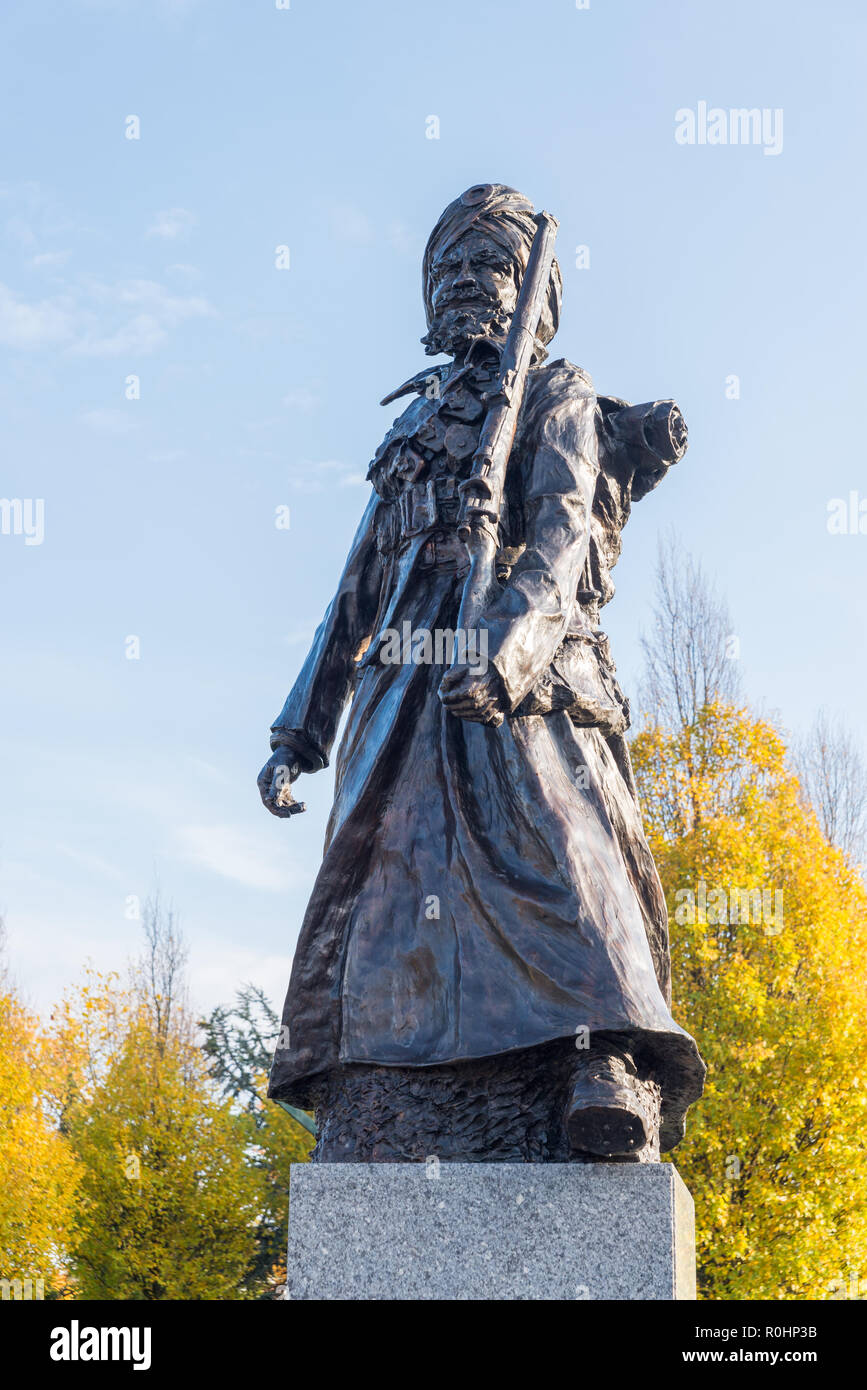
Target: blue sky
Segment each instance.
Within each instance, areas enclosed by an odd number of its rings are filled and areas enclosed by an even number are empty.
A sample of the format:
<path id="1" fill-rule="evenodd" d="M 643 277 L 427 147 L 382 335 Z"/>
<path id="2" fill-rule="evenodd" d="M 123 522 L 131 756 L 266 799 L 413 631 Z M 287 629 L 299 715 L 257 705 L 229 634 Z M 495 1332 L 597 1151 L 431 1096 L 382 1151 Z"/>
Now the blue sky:
<path id="1" fill-rule="evenodd" d="M 824 704 L 866 741 L 867 535 L 828 533 L 828 501 L 867 493 L 860 403 L 865 379 L 863 197 L 865 14 L 860 4 L 614 0 L 482 0 L 422 5 L 295 0 L 283 11 L 271 1 L 7 0 L 0 32 L 3 157 L 0 177 L 1 495 L 44 501 L 43 543 L 0 534 L 5 664 L 0 699 L 0 892 L 15 977 L 37 1005 L 55 999 L 88 956 L 108 970 L 139 948 L 139 927 L 124 911 L 158 879 L 188 934 L 194 997 L 207 1008 L 253 978 L 281 1001 L 300 920 L 318 863 L 330 796 L 329 773 L 301 782 L 308 815 L 278 822 L 261 809 L 254 783 L 269 733 L 333 587 L 366 496 L 365 468 L 394 412 L 378 399 L 425 364 L 419 263 L 426 236 L 443 206 L 472 182 L 512 183 L 559 217 L 565 312 L 554 351 L 587 368 L 600 391 L 638 401 L 674 395 L 690 424 L 688 456 L 632 516 L 606 622 L 624 686 L 634 688 L 658 532 L 672 526 L 729 598 L 749 697 L 798 732 Z M 699 106 L 782 110 L 782 148 L 677 143 L 675 113 Z M 274 527 L 277 506 L 291 509 L 289 530 Z M 275 268 L 276 247 L 289 246 L 290 269 Z M 127 637 L 139 637 L 140 659 L 126 659 Z M 126 139 L 127 117 L 140 119 L 140 139 Z M 139 377 L 140 399 L 126 399 L 128 377 Z M 576 246 L 589 247 L 589 268 L 576 267 Z"/>

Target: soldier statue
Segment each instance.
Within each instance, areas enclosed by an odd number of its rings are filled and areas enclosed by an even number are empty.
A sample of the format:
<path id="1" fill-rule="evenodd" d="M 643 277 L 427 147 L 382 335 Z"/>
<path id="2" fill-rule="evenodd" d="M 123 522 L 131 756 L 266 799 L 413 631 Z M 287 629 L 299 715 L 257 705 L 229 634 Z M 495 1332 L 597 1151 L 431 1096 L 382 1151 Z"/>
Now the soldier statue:
<path id="1" fill-rule="evenodd" d="M 336 759 L 335 792 L 322 863 L 301 928 L 270 1083 L 270 1096 L 316 1112 L 314 1161 L 653 1162 L 682 1139 L 687 1107 L 701 1095 L 705 1069 L 694 1041 L 671 1017 L 667 905 L 643 830 L 626 737 L 629 715 L 600 620 L 632 503 L 651 491 L 686 450 L 686 425 L 671 400 L 636 406 L 597 394 L 586 371 L 545 351 L 558 329 L 563 281 L 552 249 L 556 222 L 511 187 L 488 183 L 470 188 L 445 209 L 429 238 L 422 263 L 427 355 L 449 359 L 419 372 L 382 402 L 410 397 L 369 464 L 370 496 L 334 595 L 305 663 L 271 731 L 272 755 L 258 778 L 264 805 L 278 817 L 296 813 L 290 784 L 327 766 L 342 715 L 350 707 Z"/>

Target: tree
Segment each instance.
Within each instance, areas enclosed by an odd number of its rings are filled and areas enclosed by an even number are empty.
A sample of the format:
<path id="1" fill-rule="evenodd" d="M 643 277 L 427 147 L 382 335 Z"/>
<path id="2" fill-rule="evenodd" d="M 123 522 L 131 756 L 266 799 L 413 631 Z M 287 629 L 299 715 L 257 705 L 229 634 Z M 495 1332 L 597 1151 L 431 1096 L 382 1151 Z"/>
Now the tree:
<path id="1" fill-rule="evenodd" d="M 863 860 L 867 844 L 867 764 L 842 722 L 833 720 L 821 709 L 808 735 L 796 748 L 794 763 L 803 791 L 814 809 L 826 838 L 841 848 L 854 863 Z"/>
<path id="2" fill-rule="evenodd" d="M 188 952 L 173 908 L 164 909 L 158 888 L 144 903 L 142 923 L 145 940 L 145 951 L 135 971 L 139 994 L 148 1000 L 152 1012 L 155 1036 L 166 1041 L 171 1035 L 173 1027 L 177 1030 L 190 1020 L 185 974 Z"/>
<path id="3" fill-rule="evenodd" d="M 174 916 L 154 901 L 146 914 L 146 951 L 125 990 L 114 977 L 91 976 L 66 1001 L 55 1022 L 56 1049 L 69 1059 L 59 1109 L 82 1170 L 72 1261 L 77 1296 L 98 1299 L 225 1299 L 252 1296 L 249 1280 L 256 1253 L 255 1231 L 266 1202 L 262 1173 L 248 1158 L 248 1135 L 235 1106 L 217 1094 L 184 1003 L 183 946 Z"/>
<path id="4" fill-rule="evenodd" d="M 66 1286 L 66 1254 L 80 1172 L 68 1140 L 59 1130 L 47 1098 L 51 1054 L 45 1045 L 38 1020 L 19 1000 L 6 973 L 5 962 L 0 962 L 0 1193 L 0 1279 L 3 1283 L 3 1296 L 57 1296 Z"/>
<path id="5" fill-rule="evenodd" d="M 777 729 L 747 713 L 711 703 L 678 728 L 646 727 L 631 747 L 650 845 L 666 889 L 672 932 L 673 998 L 681 1021 L 696 1037 L 709 1068 L 705 1096 L 690 1113 L 687 1138 L 673 1156 L 696 1201 L 698 1266 L 701 1296 L 720 1299 L 792 1299 L 842 1297 L 857 1284 L 867 1294 L 867 1033 L 864 962 L 867 951 L 867 889 L 843 854 L 829 843 L 786 765 L 786 750 Z"/>
<path id="6" fill-rule="evenodd" d="M 201 1025 L 205 1033 L 204 1052 L 209 1059 L 211 1074 L 226 1096 L 242 1107 L 245 1129 L 250 1146 L 250 1158 L 263 1177 L 265 1198 L 256 1228 L 256 1255 L 250 1282 L 263 1298 L 281 1297 L 286 1273 L 286 1244 L 289 1209 L 291 1165 L 307 1161 L 314 1140 L 310 1132 L 280 1105 L 266 1098 L 267 1076 L 274 1044 L 279 1032 L 279 1020 L 261 989 L 249 983 L 237 992 L 234 1006 L 220 1006 Z"/>
<path id="7" fill-rule="evenodd" d="M 659 541 L 655 583 L 655 597 L 651 634 L 640 638 L 645 667 L 640 696 L 642 706 L 654 723 L 670 728 L 693 722 L 705 705 L 717 700 L 736 705 L 740 695 L 740 677 L 737 662 L 738 647 L 727 606 L 716 593 L 699 564 L 682 548 L 673 532 Z"/>
<path id="8" fill-rule="evenodd" d="M 229 1104 L 213 1096 L 201 1054 L 173 1036 L 162 1038 L 154 1031 L 152 1018 L 142 1010 L 136 1014 L 100 1085 L 77 1117 L 72 1136 L 84 1170 L 74 1265 L 80 1296 L 105 1299 L 224 1299 L 242 1296 L 255 1251 L 253 1232 L 263 1202 L 262 1183 L 247 1161 L 245 1137 Z"/>

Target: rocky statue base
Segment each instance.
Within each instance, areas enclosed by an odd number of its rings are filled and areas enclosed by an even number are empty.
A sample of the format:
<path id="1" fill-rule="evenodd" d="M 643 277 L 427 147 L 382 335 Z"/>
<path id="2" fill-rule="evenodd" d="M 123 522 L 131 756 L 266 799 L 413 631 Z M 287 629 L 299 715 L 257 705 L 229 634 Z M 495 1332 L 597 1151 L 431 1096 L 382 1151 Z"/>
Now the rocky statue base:
<path id="1" fill-rule="evenodd" d="M 286 1298 L 312 1300 L 687 1300 L 695 1298 L 694 1212 L 692 1198 L 672 1164 L 613 1163 L 571 1164 L 442 1163 L 430 1158 L 425 1164 L 396 1163 L 292 1165 Z"/>

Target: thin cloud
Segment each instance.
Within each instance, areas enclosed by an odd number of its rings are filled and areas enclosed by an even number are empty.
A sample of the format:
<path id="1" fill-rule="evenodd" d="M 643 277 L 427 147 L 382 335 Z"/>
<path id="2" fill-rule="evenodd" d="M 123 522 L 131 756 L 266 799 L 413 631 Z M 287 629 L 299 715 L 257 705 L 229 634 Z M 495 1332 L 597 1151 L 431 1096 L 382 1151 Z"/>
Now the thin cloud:
<path id="1" fill-rule="evenodd" d="M 263 952 L 232 946 L 222 939 L 210 935 L 191 943 L 189 969 L 192 991 L 198 1005 L 209 1010 L 216 1006 L 233 1000 L 240 984 L 251 983 L 262 988 L 278 1011 L 291 969 L 292 955 Z"/>
<path id="2" fill-rule="evenodd" d="M 31 258 L 30 265 L 35 268 L 53 268 L 63 266 L 72 254 L 71 250 L 67 250 L 40 253 Z"/>
<path id="3" fill-rule="evenodd" d="M 57 296 L 29 302 L 5 285 L 0 284 L 0 344 L 31 351 L 58 345 L 77 355 L 88 357 L 109 357 L 154 352 L 168 341 L 171 331 L 188 320 L 216 315 L 214 307 L 201 296 L 177 295 L 156 281 L 136 279 L 109 284 L 87 277 Z"/>
<path id="4" fill-rule="evenodd" d="M 312 461 L 305 460 L 291 470 L 290 477 L 290 486 L 296 491 L 307 494 L 329 491 L 336 487 L 361 486 L 366 482 L 366 475 L 354 466 L 335 460 Z"/>
<path id="5" fill-rule="evenodd" d="M 89 872 L 93 872 L 115 881 L 125 881 L 125 876 L 117 865 L 112 864 L 99 856 L 87 852 L 83 852 L 65 844 L 57 843 L 54 848 L 59 852 Z"/>
<path id="6" fill-rule="evenodd" d="M 68 295 L 27 303 L 4 284 L 0 284 L 0 343 L 16 348 L 31 349 L 68 344 L 74 339 L 76 331 L 75 307 Z"/>
<path id="7" fill-rule="evenodd" d="M 197 222 L 194 214 L 188 210 L 181 208 L 174 208 L 157 212 L 153 222 L 147 230 L 146 235 L 150 237 L 157 237 L 167 240 L 174 240 L 188 235 Z"/>
<path id="8" fill-rule="evenodd" d="M 41 247 L 66 239 L 74 226 L 52 195 L 37 182 L 32 181 L 0 184 L 0 210 L 4 215 L 2 225 L 7 238 L 21 248 L 39 255 Z"/>
<path id="9" fill-rule="evenodd" d="M 280 892 L 288 890 L 291 885 L 291 878 L 285 867 L 264 853 L 260 839 L 231 826 L 194 824 L 181 827 L 176 832 L 178 847 L 182 857 L 204 869 L 248 887 Z"/>

